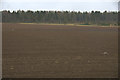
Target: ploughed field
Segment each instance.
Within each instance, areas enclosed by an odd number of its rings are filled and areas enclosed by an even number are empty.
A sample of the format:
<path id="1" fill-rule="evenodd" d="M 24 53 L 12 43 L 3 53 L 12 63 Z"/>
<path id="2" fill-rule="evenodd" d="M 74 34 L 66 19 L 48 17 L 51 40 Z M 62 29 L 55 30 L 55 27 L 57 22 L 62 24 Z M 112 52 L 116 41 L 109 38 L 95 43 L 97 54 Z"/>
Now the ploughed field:
<path id="1" fill-rule="evenodd" d="M 3 66 L 2 64 L 3 72 L 3 77 L 8 78 L 60 78 L 114 78 L 118 76 L 118 39 L 117 28 L 113 27 L 110 28 L 106 27 L 90 27 L 78 26 L 58 25 L 50 25 L 30 24 L 12 24 L 4 23 L 3 26 L 3 39 L 2 37 L 3 43 Z"/>

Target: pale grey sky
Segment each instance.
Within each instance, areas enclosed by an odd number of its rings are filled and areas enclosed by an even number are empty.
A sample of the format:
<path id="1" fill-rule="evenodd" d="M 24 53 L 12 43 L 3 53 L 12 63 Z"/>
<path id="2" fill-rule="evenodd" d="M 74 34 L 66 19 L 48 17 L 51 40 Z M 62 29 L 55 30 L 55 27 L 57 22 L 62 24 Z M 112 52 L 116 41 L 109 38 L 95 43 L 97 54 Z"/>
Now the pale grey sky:
<path id="1" fill-rule="evenodd" d="M 71 11 L 90 11 L 94 10 L 95 12 L 95 10 L 100 11 L 106 11 L 104 10 L 111 11 L 116 11 L 118 10 L 118 6 L 117 2 L 120 0 L 1 0 L 1 2 L 0 2 L 2 5 L 1 10 L 12 10 L 10 11 L 17 10 L 35 10 L 33 11 L 40 10 L 58 10 L 62 11 L 62 10 L 66 11 L 64 10 Z"/>

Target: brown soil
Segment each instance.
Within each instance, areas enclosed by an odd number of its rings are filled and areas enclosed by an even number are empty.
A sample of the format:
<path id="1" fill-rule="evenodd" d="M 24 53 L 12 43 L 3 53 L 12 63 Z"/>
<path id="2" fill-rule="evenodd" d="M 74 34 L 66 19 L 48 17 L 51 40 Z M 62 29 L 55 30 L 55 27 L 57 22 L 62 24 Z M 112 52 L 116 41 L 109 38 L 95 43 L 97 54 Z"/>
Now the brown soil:
<path id="1" fill-rule="evenodd" d="M 71 26 L 59 25 L 45 25 L 17 24 L 10 24 L 4 23 L 3 26 L 3 66 L 3 77 L 8 78 L 60 78 L 114 78 L 118 76 L 118 39 L 117 28 L 113 28 L 93 27 Z"/>

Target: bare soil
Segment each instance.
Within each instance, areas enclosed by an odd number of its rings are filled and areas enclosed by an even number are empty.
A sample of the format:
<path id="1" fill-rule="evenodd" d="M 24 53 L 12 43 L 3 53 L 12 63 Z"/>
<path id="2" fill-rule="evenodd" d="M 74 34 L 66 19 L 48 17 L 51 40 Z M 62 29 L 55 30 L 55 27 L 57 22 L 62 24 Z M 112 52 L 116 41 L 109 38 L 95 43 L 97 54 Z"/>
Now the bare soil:
<path id="1" fill-rule="evenodd" d="M 6 78 L 114 78 L 118 77 L 118 35 L 117 28 L 97 27 L 72 26 L 64 25 L 44 25 L 28 24 L 4 23 L 3 26 L 3 39 L 2 37 L 3 43 L 3 73 L 3 77 Z"/>

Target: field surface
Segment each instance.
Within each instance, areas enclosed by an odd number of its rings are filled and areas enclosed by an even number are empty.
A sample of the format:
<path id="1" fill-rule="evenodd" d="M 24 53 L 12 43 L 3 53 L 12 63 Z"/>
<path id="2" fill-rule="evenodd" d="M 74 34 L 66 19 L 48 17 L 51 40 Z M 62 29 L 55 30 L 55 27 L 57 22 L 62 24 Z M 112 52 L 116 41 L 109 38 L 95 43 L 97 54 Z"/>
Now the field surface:
<path id="1" fill-rule="evenodd" d="M 8 78 L 60 78 L 114 78 L 118 76 L 118 39 L 117 28 L 113 27 L 110 28 L 106 27 L 96 27 L 78 26 L 58 25 L 47 25 L 27 24 L 12 24 L 4 23 L 3 26 L 3 40 L 3 66 L 3 77 Z"/>

